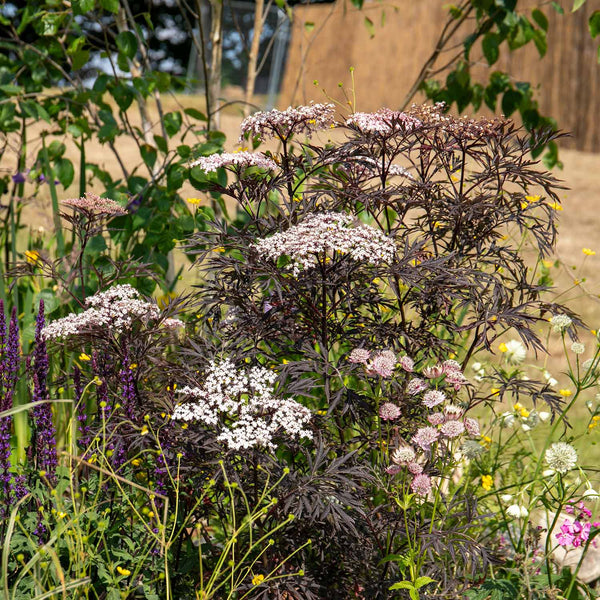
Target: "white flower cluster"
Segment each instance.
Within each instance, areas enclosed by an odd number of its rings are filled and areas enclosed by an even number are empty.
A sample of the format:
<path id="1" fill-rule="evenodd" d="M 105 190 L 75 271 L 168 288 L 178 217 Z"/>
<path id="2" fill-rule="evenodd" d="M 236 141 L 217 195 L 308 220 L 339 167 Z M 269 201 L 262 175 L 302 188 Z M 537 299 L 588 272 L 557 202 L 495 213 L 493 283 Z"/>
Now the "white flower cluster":
<path id="1" fill-rule="evenodd" d="M 576 467 L 578 457 L 577 452 L 573 446 L 564 442 L 555 442 L 545 451 L 545 461 L 551 469 L 562 474 L 565 474 Z"/>
<path id="2" fill-rule="evenodd" d="M 241 136 L 239 140 L 243 140 L 245 135 L 249 134 L 262 140 L 275 136 L 286 139 L 293 134 L 304 133 L 308 135 L 315 131 L 333 126 L 335 122 L 334 104 L 316 104 L 312 103 L 306 106 L 290 107 L 284 111 L 274 110 L 263 112 L 258 112 L 246 118 L 241 125 Z"/>
<path id="3" fill-rule="evenodd" d="M 572 323 L 572 319 L 567 315 L 563 314 L 559 314 L 553 316 L 550 321 L 553 331 L 559 333 L 566 329 L 570 327 Z"/>
<path id="4" fill-rule="evenodd" d="M 364 261 L 374 264 L 392 260 L 395 252 L 394 241 L 378 230 L 365 224 L 349 227 L 356 219 L 349 215 L 327 212 L 309 215 L 299 224 L 291 227 L 286 231 L 258 241 L 254 246 L 261 256 L 275 260 L 284 254 L 290 256 L 294 261 L 292 267 L 294 275 L 298 275 L 301 269 L 307 269 L 317 265 L 317 254 L 338 252 L 349 255 L 354 261 Z"/>
<path id="5" fill-rule="evenodd" d="M 115 286 L 103 292 L 98 293 L 86 299 L 87 310 L 81 313 L 74 313 L 50 323 L 43 328 L 42 333 L 43 339 L 48 340 L 59 339 L 100 329 L 107 329 L 111 332 L 120 332 L 125 329 L 130 329 L 135 320 L 157 320 L 160 316 L 160 310 L 156 304 L 142 300 L 139 293 L 129 284 Z"/>
<path id="6" fill-rule="evenodd" d="M 419 119 L 400 111 L 394 111 L 388 108 L 383 108 L 374 113 L 370 113 L 358 112 L 351 115 L 346 121 L 346 125 L 355 127 L 363 133 L 370 134 L 390 134 L 396 131 L 411 131 L 423 124 Z"/>
<path id="7" fill-rule="evenodd" d="M 276 163 L 261 153 L 255 153 L 244 151 L 243 152 L 231 153 L 214 154 L 205 157 L 201 157 L 194 161 L 188 166 L 192 167 L 199 166 L 203 171 L 207 173 L 215 171 L 219 168 L 230 166 L 238 166 L 242 168 L 246 168 L 254 166 L 268 170 L 276 170 L 278 167 Z"/>
<path id="8" fill-rule="evenodd" d="M 260 367 L 253 367 L 247 372 L 237 369 L 231 361 L 227 359 L 220 362 L 212 362 L 209 367 L 207 376 L 202 387 L 191 388 L 186 386 L 178 392 L 191 400 L 176 406 L 172 416 L 173 420 L 196 421 L 219 430 L 218 440 L 224 442 L 231 451 L 259 447 L 275 450 L 274 437 L 282 432 L 293 438 L 311 438 L 312 434 L 306 427 L 311 417 L 310 410 L 293 400 L 275 396 L 274 385 L 277 376 L 273 371 Z"/>

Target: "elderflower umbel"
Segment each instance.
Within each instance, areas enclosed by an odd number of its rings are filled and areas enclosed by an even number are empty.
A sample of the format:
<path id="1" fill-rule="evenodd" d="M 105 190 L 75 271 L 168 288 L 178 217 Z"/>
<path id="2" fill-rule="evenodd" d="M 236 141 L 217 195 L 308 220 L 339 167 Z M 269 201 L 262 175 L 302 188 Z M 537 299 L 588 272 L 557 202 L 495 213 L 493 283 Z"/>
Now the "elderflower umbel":
<path id="1" fill-rule="evenodd" d="M 219 433 L 217 440 L 224 442 L 230 450 L 236 450 L 260 447 L 275 449 L 274 438 L 282 432 L 293 438 L 311 438 L 312 434 L 306 427 L 311 417 L 310 410 L 291 399 L 280 398 L 276 396 L 274 386 L 277 375 L 271 370 L 260 367 L 254 367 L 247 371 L 240 370 L 229 360 L 210 363 L 203 386 L 192 388 L 186 386 L 178 392 L 189 398 L 188 402 L 176 406 L 172 416 L 172 420 L 197 421 L 204 425 L 217 428 Z"/>
<path id="2" fill-rule="evenodd" d="M 308 215 L 300 224 L 291 227 L 286 231 L 277 233 L 268 238 L 261 239 L 253 245 L 260 256 L 274 260 L 283 255 L 291 257 L 293 261 L 292 268 L 294 276 L 298 275 L 300 270 L 315 267 L 318 263 L 318 255 L 338 253 L 349 256 L 353 261 L 375 264 L 392 260 L 395 252 L 394 241 L 378 230 L 366 224 L 351 225 L 356 221 L 353 216 L 338 213 L 326 212 Z"/>
<path id="3" fill-rule="evenodd" d="M 64 338 L 100 329 L 106 329 L 113 333 L 119 333 L 125 329 L 130 329 L 136 320 L 157 320 L 160 316 L 160 311 L 157 305 L 141 299 L 139 292 L 128 284 L 114 286 L 103 292 L 98 293 L 86 299 L 87 310 L 81 313 L 74 313 L 54 321 L 45 326 L 42 332 L 43 339 L 47 340 Z"/>
<path id="4" fill-rule="evenodd" d="M 188 166 L 192 167 L 199 166 L 203 171 L 207 173 L 215 171 L 219 168 L 228 166 L 244 168 L 253 167 L 258 167 L 267 170 L 276 170 L 278 167 L 276 163 L 261 153 L 243 152 L 231 153 L 214 154 L 205 157 L 201 157 L 194 161 Z"/>
<path id="5" fill-rule="evenodd" d="M 383 135 L 390 134 L 394 132 L 409 132 L 423 124 L 420 120 L 403 112 L 398 111 L 394 111 L 388 108 L 383 108 L 374 113 L 370 113 L 358 112 L 351 115 L 346 121 L 346 125 L 357 129 L 364 134 L 376 134 Z"/>
<path id="6" fill-rule="evenodd" d="M 64 200 L 61 204 L 80 211 L 96 215 L 121 216 L 127 214 L 127 211 L 112 199 L 104 198 L 90 192 L 86 192 L 82 198 L 70 199 Z"/>
<path id="7" fill-rule="evenodd" d="M 571 350 L 576 354 L 579 355 L 584 353 L 585 351 L 585 345 L 579 342 L 573 342 L 571 346 Z"/>
<path id="8" fill-rule="evenodd" d="M 302 133 L 309 135 L 316 131 L 329 128 L 335 124 L 335 104 L 311 103 L 309 105 L 301 106 L 294 108 L 290 107 L 283 111 L 276 110 L 256 112 L 242 121 L 240 141 L 247 135 L 264 140 L 276 136 L 286 141 L 291 135 Z"/>
<path id="9" fill-rule="evenodd" d="M 578 456 L 574 447 L 567 443 L 563 442 L 555 442 L 545 451 L 545 461 L 551 469 L 562 474 L 564 474 L 571 470 L 576 466 Z"/>

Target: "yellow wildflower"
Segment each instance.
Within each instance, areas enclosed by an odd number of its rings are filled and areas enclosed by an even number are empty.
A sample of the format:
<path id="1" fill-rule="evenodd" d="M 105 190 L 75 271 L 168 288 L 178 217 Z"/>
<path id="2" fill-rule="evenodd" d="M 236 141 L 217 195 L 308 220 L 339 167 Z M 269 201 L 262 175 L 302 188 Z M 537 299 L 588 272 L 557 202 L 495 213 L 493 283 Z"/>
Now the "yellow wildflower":
<path id="1" fill-rule="evenodd" d="M 528 195 L 525 197 L 528 202 L 533 203 L 539 201 L 541 197 L 540 195 Z"/>
<path id="2" fill-rule="evenodd" d="M 91 357 L 87 354 L 82 352 L 79 356 L 79 360 L 84 361 L 90 361 L 91 359 Z"/>
<path id="3" fill-rule="evenodd" d="M 504 353 L 508 351 L 508 348 L 505 343 L 501 343 L 498 348 L 501 353 Z"/>
<path id="4" fill-rule="evenodd" d="M 559 392 L 560 395 L 566 398 L 572 395 L 572 391 L 568 389 L 560 389 Z"/>
<path id="5" fill-rule="evenodd" d="M 563 211 L 563 208 L 559 203 L 555 202 L 554 202 L 549 204 L 549 207 L 557 211 Z"/>
<path id="6" fill-rule="evenodd" d="M 222 246 L 218 246 L 220 247 L 216 247 L 211 251 L 221 253 L 225 252 L 225 248 Z"/>
<path id="7" fill-rule="evenodd" d="M 522 408 L 519 412 L 520 416 L 524 418 L 525 418 L 529 417 L 530 413 L 526 408 Z"/>
<path id="8" fill-rule="evenodd" d="M 136 363 L 132 363 L 129 367 L 130 370 L 134 370 L 139 366 Z"/>
<path id="9" fill-rule="evenodd" d="M 254 576 L 252 580 L 252 584 L 256 586 L 261 584 L 264 580 L 265 578 L 263 574 L 258 574 Z"/>
<path id="10" fill-rule="evenodd" d="M 119 574 L 123 576 L 127 576 L 131 575 L 131 571 L 127 569 L 117 566 L 116 569 Z"/>
<path id="11" fill-rule="evenodd" d="M 584 255 L 589 256 L 593 256 L 597 253 L 595 251 L 588 248 L 583 248 L 582 251 Z"/>
<path id="12" fill-rule="evenodd" d="M 140 432 L 141 435 L 146 435 L 149 431 L 148 427 L 145 425 L 143 425 Z"/>
<path id="13" fill-rule="evenodd" d="M 201 204 L 202 200 L 203 199 L 197 198 L 188 198 L 187 201 L 188 202 L 193 205 L 197 205 Z"/>
<path id="14" fill-rule="evenodd" d="M 481 485 L 484 490 L 489 491 L 492 489 L 493 485 L 493 478 L 489 475 L 483 475 L 481 478 Z"/>
<path id="15" fill-rule="evenodd" d="M 136 467 L 140 466 L 141 462 L 141 459 L 137 458 L 134 459 L 133 458 L 131 462 L 132 466 Z"/>
<path id="16" fill-rule="evenodd" d="M 488 448 L 490 447 L 493 439 L 488 436 L 483 435 L 481 438 L 480 445 L 485 446 L 483 447 Z"/>
<path id="17" fill-rule="evenodd" d="M 590 431 L 596 427 L 600 424 L 600 415 L 594 415 L 596 416 L 592 417 L 590 424 L 588 426 L 588 430 L 590 430 Z"/>
<path id="18" fill-rule="evenodd" d="M 493 396 L 498 396 L 500 392 L 500 389 L 498 388 L 491 388 L 490 393 Z"/>
<path id="19" fill-rule="evenodd" d="M 528 203 L 524 201 L 522 201 L 520 205 L 523 210 L 528 207 Z"/>
<path id="20" fill-rule="evenodd" d="M 38 251 L 34 250 L 29 250 L 24 252 L 24 254 L 26 258 L 27 263 L 28 263 L 32 265 L 36 265 L 39 263 L 40 255 Z"/>

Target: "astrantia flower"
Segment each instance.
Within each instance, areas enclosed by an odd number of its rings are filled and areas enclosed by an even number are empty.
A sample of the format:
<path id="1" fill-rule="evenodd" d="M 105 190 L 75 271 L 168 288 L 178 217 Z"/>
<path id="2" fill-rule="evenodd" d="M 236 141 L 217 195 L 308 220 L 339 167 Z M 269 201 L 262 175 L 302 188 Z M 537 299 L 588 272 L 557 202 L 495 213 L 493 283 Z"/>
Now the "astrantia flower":
<path id="1" fill-rule="evenodd" d="M 443 373 L 443 367 L 440 365 L 433 366 L 427 367 L 422 371 L 423 376 L 429 379 L 434 379 L 440 377 Z"/>
<path id="2" fill-rule="evenodd" d="M 258 167 L 267 170 L 276 170 L 278 167 L 276 163 L 261 153 L 255 153 L 244 151 L 242 152 L 232 153 L 212 154 L 208 156 L 199 158 L 188 165 L 191 167 L 199 166 L 205 173 L 213 172 L 222 167 L 237 167 L 243 169 L 250 167 Z"/>
<path id="3" fill-rule="evenodd" d="M 430 477 L 424 474 L 417 474 L 411 483 L 411 488 L 413 492 L 421 496 L 426 496 L 432 489 L 432 483 Z"/>
<path id="4" fill-rule="evenodd" d="M 355 217 L 339 213 L 325 212 L 327 213 L 314 213 L 306 217 L 303 221 L 283 232 L 276 233 L 270 237 L 261 239 L 253 245 L 260 256 L 274 260 L 285 254 L 294 260 L 290 268 L 296 277 L 302 269 L 308 269 L 317 265 L 319 255 L 331 255 L 335 254 L 346 255 L 354 261 L 375 264 L 393 260 L 395 245 L 393 240 L 374 227 L 361 223 L 354 225 Z"/>
<path id="5" fill-rule="evenodd" d="M 460 436 L 465 430 L 465 426 L 463 422 L 455 420 L 450 420 L 441 425 L 440 432 L 445 436 L 449 438 L 454 438 Z"/>
<path id="6" fill-rule="evenodd" d="M 422 473 L 423 471 L 423 467 L 418 463 L 414 462 L 410 462 L 407 466 L 407 470 L 414 475 L 417 475 Z"/>
<path id="7" fill-rule="evenodd" d="M 423 395 L 422 403 L 429 408 L 432 408 L 444 402 L 446 398 L 446 396 L 444 392 L 437 390 L 429 390 Z"/>
<path id="8" fill-rule="evenodd" d="M 448 359 L 442 363 L 442 368 L 445 374 L 449 373 L 462 372 L 461 364 L 456 361 L 452 359 Z"/>
<path id="9" fill-rule="evenodd" d="M 392 376 L 396 363 L 396 358 L 394 353 L 390 351 L 384 351 L 372 357 L 374 358 L 367 364 L 367 372 L 370 374 L 376 374 L 382 376 L 380 377 L 388 378 Z"/>
<path id="10" fill-rule="evenodd" d="M 382 404 L 379 410 L 379 415 L 382 420 L 394 420 L 400 417 L 401 413 L 400 408 L 396 405 L 387 401 L 386 403 Z"/>
<path id="11" fill-rule="evenodd" d="M 427 418 L 428 422 L 432 425 L 438 425 L 442 424 L 446 420 L 444 415 L 442 414 L 444 413 L 434 413 L 427 416 Z"/>
<path id="12" fill-rule="evenodd" d="M 479 424 L 477 420 L 471 417 L 464 418 L 464 424 L 468 434 L 475 437 L 480 435 L 480 429 Z"/>
<path id="13" fill-rule="evenodd" d="M 579 355 L 584 353 L 585 351 L 585 345 L 579 342 L 573 342 L 571 346 L 571 349 L 574 353 Z"/>
<path id="14" fill-rule="evenodd" d="M 408 383 L 407 391 L 409 395 L 415 395 L 428 388 L 428 384 L 423 380 L 418 378 L 414 378 Z"/>
<path id="15" fill-rule="evenodd" d="M 356 364 L 366 364 L 370 357 L 370 353 L 367 349 L 357 348 L 352 351 L 348 357 L 348 362 Z"/>
<path id="16" fill-rule="evenodd" d="M 563 442 L 555 442 L 546 451 L 545 456 L 545 460 L 549 467 L 555 471 L 564 474 L 576 467 L 578 455 L 574 447 L 567 443 Z"/>
<path id="17" fill-rule="evenodd" d="M 519 365 L 525 360 L 526 356 L 526 349 L 523 343 L 517 340 L 511 340 L 505 343 L 506 348 L 505 357 L 508 363 L 512 365 Z"/>
<path id="18" fill-rule="evenodd" d="M 414 368 L 414 363 L 413 359 L 408 356 L 404 356 L 400 357 L 399 362 L 401 368 L 407 372 L 413 372 Z"/>
<path id="19" fill-rule="evenodd" d="M 449 419 L 458 419 L 463 415 L 464 411 L 460 406 L 449 404 L 444 407 L 444 415 Z"/>
<path id="20" fill-rule="evenodd" d="M 568 316 L 564 314 L 560 314 L 552 317 L 550 321 L 552 328 L 554 332 L 561 332 L 570 327 L 572 323 L 572 319 Z"/>
<path id="21" fill-rule="evenodd" d="M 437 441 L 440 435 L 438 430 L 434 427 L 429 426 L 418 429 L 414 436 L 412 438 L 412 442 L 424 450 L 429 450 L 431 445 Z"/>
<path id="22" fill-rule="evenodd" d="M 302 133 L 308 135 L 322 129 L 330 128 L 335 122 L 334 104 L 318 104 L 312 103 L 306 106 L 290 107 L 282 112 L 276 109 L 269 111 L 255 113 L 244 120 L 241 125 L 241 131 L 240 142 L 247 135 L 264 140 L 276 136 L 286 141 L 290 136 Z"/>
<path id="23" fill-rule="evenodd" d="M 407 464 L 415 460 L 416 454 L 413 448 L 407 445 L 398 447 L 392 454 L 392 460 L 394 463 L 402 465 Z"/>

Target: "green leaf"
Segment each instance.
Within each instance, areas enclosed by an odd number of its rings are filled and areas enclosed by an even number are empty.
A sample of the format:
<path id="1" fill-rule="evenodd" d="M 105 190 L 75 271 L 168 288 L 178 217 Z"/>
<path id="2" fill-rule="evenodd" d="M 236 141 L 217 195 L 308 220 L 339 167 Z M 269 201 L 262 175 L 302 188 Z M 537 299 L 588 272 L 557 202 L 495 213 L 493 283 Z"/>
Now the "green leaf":
<path id="1" fill-rule="evenodd" d="M 533 40 L 539 54 L 541 58 L 546 54 L 547 50 L 547 40 L 546 33 L 541 30 L 534 30 L 533 35 Z"/>
<path id="2" fill-rule="evenodd" d="M 72 0 L 72 6 L 74 14 L 79 15 L 84 14 L 94 9 L 95 0 Z"/>
<path id="3" fill-rule="evenodd" d="M 55 172 L 56 176 L 65 189 L 66 188 L 69 187 L 73 181 L 74 177 L 74 168 L 72 162 L 68 159 L 64 158 L 60 158 L 55 164 Z"/>
<path id="4" fill-rule="evenodd" d="M 509 116 L 516 111 L 522 99 L 522 93 L 516 90 L 509 90 L 504 93 L 502 101 L 502 111 L 505 116 Z"/>
<path id="5" fill-rule="evenodd" d="M 532 10 L 532 17 L 539 27 L 546 32 L 548 31 L 548 20 L 546 16 L 543 12 L 536 8 Z"/>
<path id="6" fill-rule="evenodd" d="M 100 3 L 103 8 L 109 12 L 116 14 L 118 13 L 119 9 L 119 0 L 100 0 Z"/>
<path id="7" fill-rule="evenodd" d="M 574 0 L 573 5 L 572 12 L 575 12 L 581 8 L 586 2 L 586 0 Z"/>
<path id="8" fill-rule="evenodd" d="M 117 49 L 130 59 L 133 59 L 137 53 L 138 47 L 137 39 L 133 33 L 129 31 L 123 31 L 117 35 L 116 40 Z"/>
<path id="9" fill-rule="evenodd" d="M 501 40 L 500 36 L 495 33 L 489 33 L 484 36 L 482 43 L 482 47 L 484 55 L 487 61 L 490 66 L 494 64 L 498 60 L 499 56 L 499 44 Z"/>
<path id="10" fill-rule="evenodd" d="M 435 582 L 435 580 L 427 576 L 421 576 L 416 579 L 415 584 L 415 588 L 419 589 L 424 586 Z"/>
<path id="11" fill-rule="evenodd" d="M 164 115 L 164 122 L 165 129 L 169 137 L 171 137 L 177 133 L 180 129 L 182 124 L 182 116 L 180 112 L 176 111 L 175 112 L 171 112 Z"/>
<path id="12" fill-rule="evenodd" d="M 23 90 L 24 89 L 19 86 L 11 84 L 6 84 L 4 85 L 0 85 L 0 91 L 4 93 L 9 96 L 12 96 L 21 94 Z"/>
<path id="13" fill-rule="evenodd" d="M 364 20 L 364 24 L 368 32 L 371 39 L 374 38 L 375 34 L 375 30 L 373 22 L 369 17 L 365 17 Z"/>
<path id="14" fill-rule="evenodd" d="M 124 83 L 120 83 L 111 90 L 111 94 L 115 100 L 117 104 L 122 111 L 126 111 L 131 105 L 134 99 L 135 95 L 132 89 Z"/>
<path id="15" fill-rule="evenodd" d="M 403 581 L 394 584 L 388 589 L 391 590 L 402 589 L 413 590 L 414 586 L 412 582 L 408 581 Z"/>
<path id="16" fill-rule="evenodd" d="M 309 33 L 312 32 L 315 26 L 314 22 L 307 21 L 304 23 L 304 27 L 305 31 Z"/>
<path id="17" fill-rule="evenodd" d="M 560 4 L 557 3 L 559 2 L 553 1 L 552 0 L 551 4 L 555 11 L 556 12 L 559 14 L 563 15 L 564 14 L 564 10 Z"/>
<path id="18" fill-rule="evenodd" d="M 168 151 L 168 146 L 166 141 L 162 136 L 154 135 L 153 137 L 158 149 L 162 152 L 166 154 Z"/>
<path id="19" fill-rule="evenodd" d="M 594 38 L 600 34 L 600 10 L 595 10 L 589 18 L 588 25 L 590 33 L 592 38 Z"/>
<path id="20" fill-rule="evenodd" d="M 208 120 L 206 115 L 200 111 L 197 110 L 193 108 L 186 108 L 188 109 L 184 109 L 184 113 L 189 116 L 195 119 L 206 122 Z"/>
<path id="21" fill-rule="evenodd" d="M 90 51 L 86 49 L 82 49 L 72 54 L 72 66 L 73 70 L 78 70 L 82 68 L 89 60 L 90 55 Z"/>
<path id="22" fill-rule="evenodd" d="M 144 144 L 140 146 L 140 151 L 145 164 L 151 169 L 153 168 L 156 162 L 157 156 L 157 152 L 155 148 L 148 144 Z"/>

